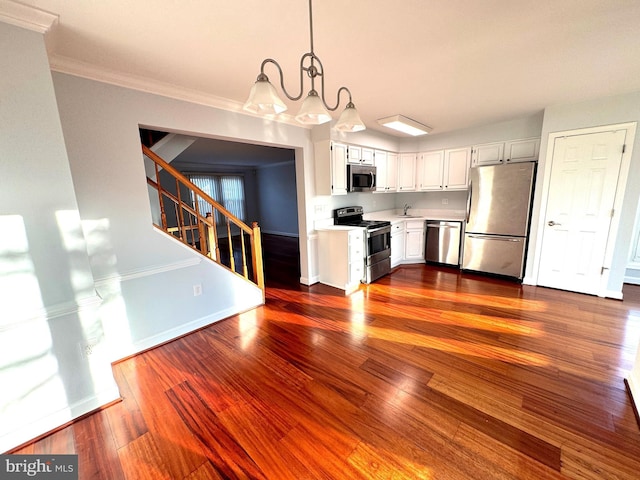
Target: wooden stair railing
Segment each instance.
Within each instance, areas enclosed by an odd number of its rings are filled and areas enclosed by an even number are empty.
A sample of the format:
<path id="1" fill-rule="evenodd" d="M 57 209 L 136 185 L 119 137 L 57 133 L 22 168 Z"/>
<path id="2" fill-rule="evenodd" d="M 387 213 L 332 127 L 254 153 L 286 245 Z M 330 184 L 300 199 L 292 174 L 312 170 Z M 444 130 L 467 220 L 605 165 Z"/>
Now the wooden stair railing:
<path id="1" fill-rule="evenodd" d="M 195 185 L 186 177 L 147 147 L 142 145 L 143 154 L 151 162 L 155 178 L 150 178 L 147 168 L 147 184 L 156 191 L 159 211 L 159 225 L 154 218 L 154 225 L 234 273 L 253 283 L 261 289 L 264 301 L 264 277 L 260 229 L 257 222 L 253 222 L 251 228 L 239 219 Z M 206 204 L 208 212 L 201 212 L 201 204 Z"/>

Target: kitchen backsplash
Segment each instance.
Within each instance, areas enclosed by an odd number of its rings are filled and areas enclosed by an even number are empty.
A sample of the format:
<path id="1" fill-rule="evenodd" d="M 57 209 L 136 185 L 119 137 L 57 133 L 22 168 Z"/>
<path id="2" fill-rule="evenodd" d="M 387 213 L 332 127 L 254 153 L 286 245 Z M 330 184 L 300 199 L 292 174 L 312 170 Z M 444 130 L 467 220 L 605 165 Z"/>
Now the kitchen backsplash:
<path id="1" fill-rule="evenodd" d="M 314 220 L 330 219 L 334 209 L 348 206 L 359 205 L 363 206 L 365 214 L 378 211 L 402 209 L 406 202 L 414 209 L 429 210 L 466 210 L 467 191 L 451 191 L 449 192 L 413 192 L 389 194 L 361 193 L 350 193 L 346 195 L 334 196 L 323 196 L 315 198 Z"/>

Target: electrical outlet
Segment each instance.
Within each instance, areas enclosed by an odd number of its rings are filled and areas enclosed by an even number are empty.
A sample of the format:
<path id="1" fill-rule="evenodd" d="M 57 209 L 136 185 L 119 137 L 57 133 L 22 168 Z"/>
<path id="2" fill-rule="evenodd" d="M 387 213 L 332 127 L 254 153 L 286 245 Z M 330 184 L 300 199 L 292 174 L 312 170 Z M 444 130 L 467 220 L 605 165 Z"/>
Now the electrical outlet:
<path id="1" fill-rule="evenodd" d="M 94 354 L 99 345 L 98 339 L 88 339 L 78 344 L 80 350 L 80 354 L 82 358 L 87 358 Z"/>
<path id="2" fill-rule="evenodd" d="M 442 200 L 442 204 L 445 205 L 449 204 L 448 203 L 448 199 L 447 198 L 443 198 Z"/>
<path id="3" fill-rule="evenodd" d="M 198 296 L 202 295 L 202 285 L 200 284 L 195 284 L 197 285 L 193 285 L 193 294 L 194 296 Z"/>

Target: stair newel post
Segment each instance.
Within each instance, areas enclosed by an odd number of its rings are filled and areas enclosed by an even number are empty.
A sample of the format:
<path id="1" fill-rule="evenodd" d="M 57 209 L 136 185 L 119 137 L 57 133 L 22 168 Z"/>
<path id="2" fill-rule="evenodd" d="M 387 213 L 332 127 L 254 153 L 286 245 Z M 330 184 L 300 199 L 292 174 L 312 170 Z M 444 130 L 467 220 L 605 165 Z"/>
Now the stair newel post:
<path id="1" fill-rule="evenodd" d="M 204 226 L 205 237 L 203 237 L 203 244 L 205 240 L 206 242 L 204 254 L 215 260 L 217 259 L 216 253 L 215 234 L 212 224 L 213 222 L 213 218 L 211 212 L 207 212 L 205 217 Z"/>
<path id="2" fill-rule="evenodd" d="M 264 277 L 262 253 L 261 238 L 260 227 L 258 226 L 258 222 L 252 222 L 251 248 L 252 254 L 252 262 L 254 274 L 254 280 L 258 287 L 261 289 L 263 297 L 263 303 L 265 299 L 265 290 Z"/>

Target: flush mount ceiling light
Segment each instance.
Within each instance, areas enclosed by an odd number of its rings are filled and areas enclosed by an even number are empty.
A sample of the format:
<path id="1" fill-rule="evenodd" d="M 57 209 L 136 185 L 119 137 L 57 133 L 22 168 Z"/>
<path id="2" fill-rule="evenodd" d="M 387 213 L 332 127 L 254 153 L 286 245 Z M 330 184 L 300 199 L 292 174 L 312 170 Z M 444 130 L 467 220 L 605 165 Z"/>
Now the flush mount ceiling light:
<path id="1" fill-rule="evenodd" d="M 300 85 L 299 94 L 291 95 L 285 88 L 282 69 L 278 62 L 270 58 L 263 60 L 260 72 L 255 83 L 243 108 L 247 111 L 259 114 L 277 114 L 285 111 L 287 107 L 278 95 L 276 89 L 270 82 L 264 71 L 266 64 L 271 63 L 277 68 L 280 79 L 280 87 L 288 99 L 296 101 L 302 98 L 304 91 L 304 73 L 310 78 L 311 87 L 303 102 L 300 110 L 295 118 L 299 123 L 315 125 L 325 123 L 331 120 L 330 111 L 335 111 L 339 106 L 341 93 L 346 92 L 349 100 L 335 127 L 338 131 L 355 132 L 365 130 L 365 126 L 360 117 L 352 101 L 351 92 L 344 85 L 337 90 L 337 100 L 335 106 L 330 106 L 325 99 L 324 72 L 323 66 L 319 58 L 314 54 L 313 43 L 312 0 L 309 0 L 310 51 L 302 56 L 300 62 Z M 320 81 L 320 88 L 319 93 L 315 87 L 315 82 L 318 77 Z"/>
<path id="2" fill-rule="evenodd" d="M 405 133 L 413 136 L 417 136 L 427 134 L 432 131 L 432 128 L 409 118 L 399 115 L 395 115 L 376 120 L 380 125 Z"/>

